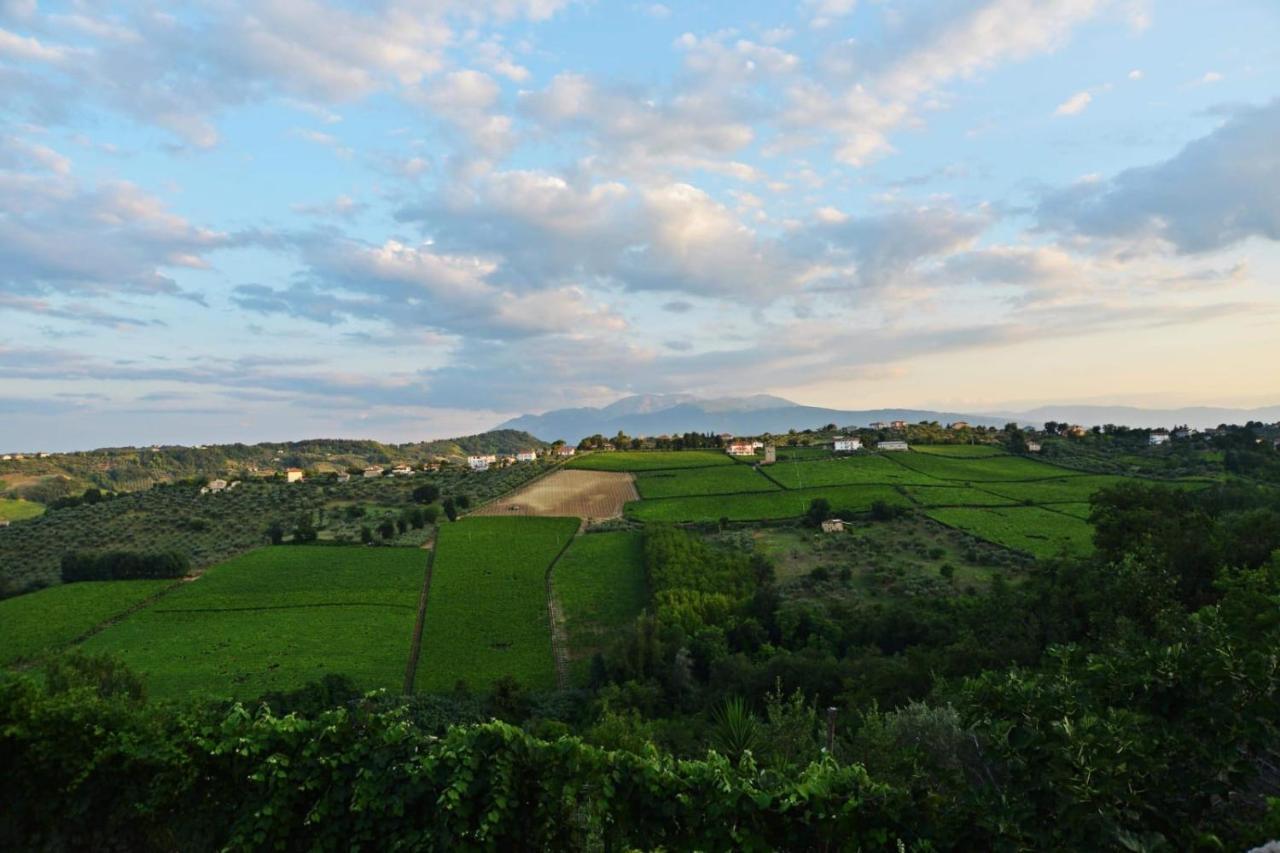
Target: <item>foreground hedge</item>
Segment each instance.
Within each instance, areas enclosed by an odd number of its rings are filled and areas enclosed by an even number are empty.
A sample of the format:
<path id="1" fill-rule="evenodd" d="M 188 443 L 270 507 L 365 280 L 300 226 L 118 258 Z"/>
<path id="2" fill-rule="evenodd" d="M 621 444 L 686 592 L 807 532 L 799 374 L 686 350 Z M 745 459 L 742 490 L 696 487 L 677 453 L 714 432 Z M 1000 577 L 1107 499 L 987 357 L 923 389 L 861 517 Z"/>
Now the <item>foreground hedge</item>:
<path id="1" fill-rule="evenodd" d="M 399 711 L 333 710 L 311 720 L 249 712 L 237 705 L 223 717 L 204 711 L 161 715 L 78 691 L 49 696 L 28 679 L 4 676 L 0 684 L 0 801 L 0 847 L 8 849 L 58 848 L 201 849 L 624 849 L 629 847 L 709 850 L 880 849 L 909 836 L 910 805 L 903 793 L 872 781 L 861 767 L 816 763 L 786 779 L 740 771 L 718 755 L 695 761 L 600 750 L 571 737 L 543 742 L 501 722 L 453 729 L 441 739 L 425 735 Z"/>

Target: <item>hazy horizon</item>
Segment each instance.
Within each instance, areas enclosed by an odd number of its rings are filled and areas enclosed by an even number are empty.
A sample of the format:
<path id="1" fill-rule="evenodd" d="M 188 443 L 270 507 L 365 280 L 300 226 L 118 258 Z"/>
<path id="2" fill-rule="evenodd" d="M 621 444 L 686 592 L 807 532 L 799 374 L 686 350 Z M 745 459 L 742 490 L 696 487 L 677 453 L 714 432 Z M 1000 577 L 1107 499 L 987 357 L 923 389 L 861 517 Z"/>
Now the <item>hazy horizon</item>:
<path id="1" fill-rule="evenodd" d="M 1280 12 L 1272 0 L 1185 4 L 1138 0 L 998 0 L 709 4 L 384 0 L 363 6 L 306 0 L 166 5 L 0 0 L 0 447 L 17 451 L 348 436 L 403 441 L 471 434 L 521 414 L 606 403 L 634 393 L 775 394 L 802 404 L 843 409 L 908 408 L 979 413 L 1018 412 L 1047 404 L 1249 408 L 1280 403 L 1280 159 Z"/>

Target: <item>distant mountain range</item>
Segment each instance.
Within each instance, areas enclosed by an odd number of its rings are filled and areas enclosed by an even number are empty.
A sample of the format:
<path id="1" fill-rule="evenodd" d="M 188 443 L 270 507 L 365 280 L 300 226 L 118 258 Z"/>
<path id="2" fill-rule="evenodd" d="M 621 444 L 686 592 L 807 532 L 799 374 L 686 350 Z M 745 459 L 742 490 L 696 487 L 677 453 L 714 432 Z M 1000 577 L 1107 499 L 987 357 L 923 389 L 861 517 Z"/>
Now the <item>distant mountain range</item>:
<path id="1" fill-rule="evenodd" d="M 546 440 L 563 439 L 573 444 L 592 434 L 614 435 L 620 430 L 629 435 L 648 436 L 689 432 L 708 432 L 750 435 L 816 428 L 832 423 L 842 426 L 865 426 L 878 421 L 935 421 L 944 424 L 961 419 L 973 425 L 1002 426 L 1011 421 L 1038 427 L 1046 421 L 1065 421 L 1089 426 L 1111 423 L 1141 428 L 1186 424 L 1198 428 L 1255 420 L 1270 422 L 1280 419 L 1280 405 L 1250 410 L 1203 407 L 1172 409 L 1094 406 L 1047 406 L 1024 412 L 984 413 L 902 409 L 847 410 L 800 405 L 783 398 L 767 395 L 705 399 L 686 394 L 628 396 L 602 408 L 586 407 L 555 410 L 537 415 L 523 415 L 500 424 L 496 429 L 522 430 Z"/>

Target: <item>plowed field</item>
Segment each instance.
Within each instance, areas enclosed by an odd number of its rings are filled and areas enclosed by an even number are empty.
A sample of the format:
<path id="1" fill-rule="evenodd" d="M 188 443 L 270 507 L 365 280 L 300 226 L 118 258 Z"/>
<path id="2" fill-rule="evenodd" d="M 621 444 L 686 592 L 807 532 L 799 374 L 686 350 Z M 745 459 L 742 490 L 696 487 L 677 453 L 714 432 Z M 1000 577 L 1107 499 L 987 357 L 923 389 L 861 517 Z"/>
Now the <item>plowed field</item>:
<path id="1" fill-rule="evenodd" d="M 574 517 L 589 519 L 602 519 L 620 516 L 624 503 L 639 500 L 631 475 L 626 473 L 579 470 L 559 470 L 477 510 L 473 515 L 486 516 L 529 516 Z"/>

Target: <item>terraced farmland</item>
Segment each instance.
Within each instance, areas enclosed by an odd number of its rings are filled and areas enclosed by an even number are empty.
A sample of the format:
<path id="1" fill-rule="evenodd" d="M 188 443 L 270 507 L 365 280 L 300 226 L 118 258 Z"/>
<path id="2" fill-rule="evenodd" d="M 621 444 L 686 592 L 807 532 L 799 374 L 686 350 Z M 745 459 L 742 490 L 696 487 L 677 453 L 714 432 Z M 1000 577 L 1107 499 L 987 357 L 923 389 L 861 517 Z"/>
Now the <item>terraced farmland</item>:
<path id="1" fill-rule="evenodd" d="M 552 582 L 555 596 L 559 602 L 567 635 L 571 671 L 576 684 L 584 683 L 590 657 L 605 647 L 610 639 L 631 623 L 644 607 L 646 599 L 642 533 L 634 531 L 589 534 L 578 537 L 555 565 Z"/>
<path id="2" fill-rule="evenodd" d="M 972 506 L 991 506 L 1014 505 L 1016 501 L 979 488 L 959 486 L 919 486 L 911 485 L 902 488 L 914 502 L 923 507 Z"/>
<path id="3" fill-rule="evenodd" d="M 415 685 L 422 692 L 450 692 L 460 679 L 476 690 L 487 690 L 497 679 L 510 674 L 527 687 L 550 688 L 555 682 L 546 593 L 546 573 L 551 563 L 571 541 L 580 523 L 576 518 L 497 517 L 469 517 L 441 528 L 436 545 L 429 599 Z"/>
<path id="4" fill-rule="evenodd" d="M 649 499 L 682 496 L 741 493 L 779 490 L 779 486 L 752 467 L 744 465 L 736 465 L 662 471 L 642 472 L 636 476 L 636 486 L 642 498 Z"/>
<path id="5" fill-rule="evenodd" d="M 912 444 L 911 449 L 916 452 L 946 457 L 972 459 L 1007 455 L 1006 451 L 1001 446 L 980 444 L 971 445 L 961 444 L 927 445 L 920 445 Z"/>
<path id="6" fill-rule="evenodd" d="M 951 508 L 926 510 L 928 516 L 949 526 L 963 530 L 982 539 L 1041 557 L 1051 557 L 1063 552 L 1071 554 L 1088 554 L 1092 549 L 1092 528 L 1087 522 L 1069 515 L 1038 507 L 1008 507 L 1004 508 Z"/>
<path id="7" fill-rule="evenodd" d="M 574 457 L 566 467 L 577 469 L 635 472 L 645 471 L 735 465 L 734 459 L 721 451 L 701 450 L 686 451 L 644 451 L 592 453 Z"/>
<path id="8" fill-rule="evenodd" d="M 790 490 L 835 485 L 872 484 L 943 484 L 935 478 L 902 466 L 884 456 L 866 453 L 845 457 L 838 457 L 820 461 L 780 462 L 764 469 L 768 476 Z"/>
<path id="9" fill-rule="evenodd" d="M 273 690 L 292 689 L 331 673 L 349 676 L 361 687 L 398 690 L 402 684 L 427 557 L 421 549 L 282 546 L 261 549 L 226 562 L 84 642 L 85 651 L 115 653 L 143 677 L 151 696 L 169 698 L 198 694 L 248 698 Z"/>
<path id="10" fill-rule="evenodd" d="M 86 582 L 57 586 L 0 602 L 0 665 L 36 657 L 59 650 L 102 623 L 124 613 L 137 604 L 175 584 L 173 580 L 141 580 L 135 581 Z"/>
<path id="11" fill-rule="evenodd" d="M 968 482 L 997 482 L 1026 481 L 1061 477 L 1082 476 L 1079 472 L 1016 456 L 999 456 L 987 458 L 967 459 L 909 452 L 892 454 L 893 462 L 909 469 L 940 480 Z"/>
<path id="12" fill-rule="evenodd" d="M 905 506 L 911 505 L 908 499 L 891 486 L 873 485 L 852 485 L 735 495 L 683 497 L 641 501 L 627 505 L 626 516 L 639 521 L 674 522 L 706 522 L 726 518 L 732 521 L 745 521 L 795 518 L 803 515 L 815 498 L 827 498 L 835 511 L 861 512 L 868 510 L 875 501 Z"/>

